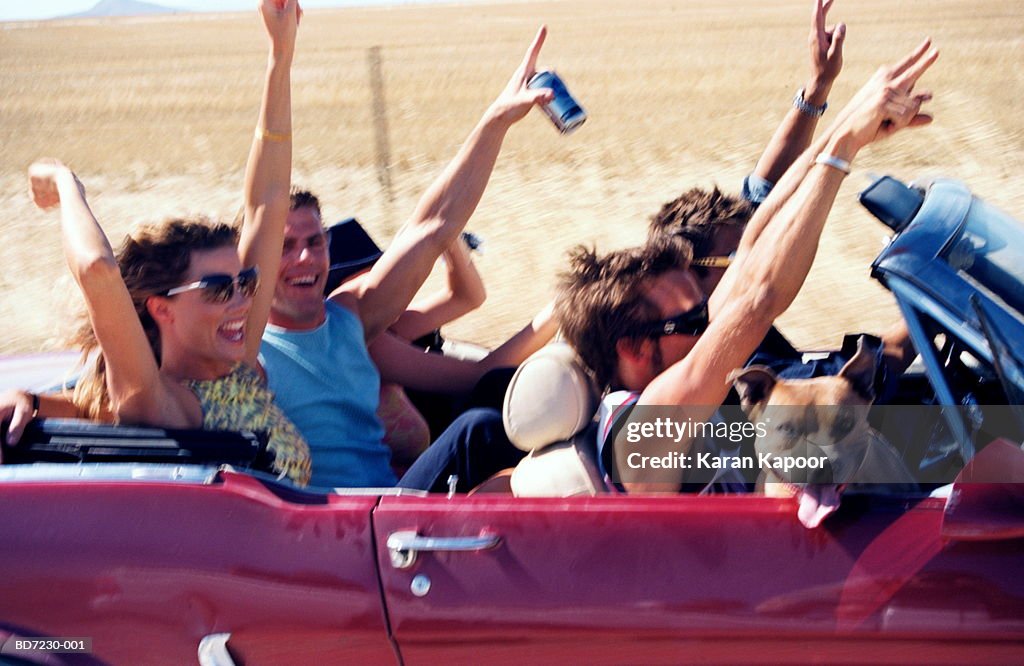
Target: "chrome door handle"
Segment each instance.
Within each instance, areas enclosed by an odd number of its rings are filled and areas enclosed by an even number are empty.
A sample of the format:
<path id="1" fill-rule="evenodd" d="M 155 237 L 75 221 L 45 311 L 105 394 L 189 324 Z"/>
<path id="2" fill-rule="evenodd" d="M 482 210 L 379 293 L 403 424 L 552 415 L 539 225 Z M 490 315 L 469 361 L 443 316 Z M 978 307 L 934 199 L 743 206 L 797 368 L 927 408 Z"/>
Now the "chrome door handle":
<path id="1" fill-rule="evenodd" d="M 500 545 L 501 539 L 498 535 L 482 535 L 475 537 L 434 537 L 420 536 L 414 530 L 396 532 L 389 535 L 386 544 L 389 551 L 392 566 L 399 569 L 409 568 L 414 564 L 418 552 L 463 551 L 476 551 L 492 549 Z"/>
<path id="2" fill-rule="evenodd" d="M 200 666 L 235 666 L 236 663 L 227 647 L 227 643 L 230 638 L 230 633 L 219 633 L 205 636 L 201 639 L 198 648 L 198 659 Z"/>

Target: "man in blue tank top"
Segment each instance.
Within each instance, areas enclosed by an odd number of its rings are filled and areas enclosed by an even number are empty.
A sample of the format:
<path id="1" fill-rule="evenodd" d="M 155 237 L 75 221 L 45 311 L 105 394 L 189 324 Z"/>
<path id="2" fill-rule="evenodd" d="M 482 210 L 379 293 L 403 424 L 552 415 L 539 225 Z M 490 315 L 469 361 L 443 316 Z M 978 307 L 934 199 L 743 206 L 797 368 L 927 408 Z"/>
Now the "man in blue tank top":
<path id="1" fill-rule="evenodd" d="M 390 466 L 390 451 L 383 442 L 383 428 L 377 416 L 380 376 L 369 356 L 366 343 L 387 329 L 405 310 L 443 250 L 458 237 L 483 194 L 508 128 L 526 115 L 534 105 L 551 99 L 551 90 L 526 88 L 546 33 L 542 27 L 507 86 L 485 113 L 454 159 L 421 198 L 412 216 L 370 271 L 359 280 L 348 282 L 324 300 L 323 295 L 329 269 L 328 244 L 316 198 L 307 192 L 294 193 L 286 225 L 282 260 L 260 356 L 277 401 L 310 443 L 313 467 L 311 485 L 327 487 L 378 487 L 395 485 L 397 480 Z M 497 410 L 477 409 L 464 413 L 439 437 L 406 473 L 399 486 L 441 491 L 452 473 L 459 477 L 458 490 L 467 490 L 501 469 L 515 465 L 523 454 L 509 444 Z"/>

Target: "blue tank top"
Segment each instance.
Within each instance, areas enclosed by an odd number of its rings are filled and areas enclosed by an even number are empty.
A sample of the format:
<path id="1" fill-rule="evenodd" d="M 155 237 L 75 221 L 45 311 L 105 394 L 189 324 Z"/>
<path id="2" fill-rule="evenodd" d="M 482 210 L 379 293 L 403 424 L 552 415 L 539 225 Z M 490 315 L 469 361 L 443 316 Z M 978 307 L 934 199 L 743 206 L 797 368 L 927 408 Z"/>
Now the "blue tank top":
<path id="1" fill-rule="evenodd" d="M 348 309 L 327 301 L 325 322 L 315 329 L 299 331 L 268 325 L 263 336 L 260 357 L 277 403 L 297 427 L 309 445 L 312 463 L 311 485 L 325 487 L 393 487 L 397 480 L 390 466 L 391 452 L 383 443 L 384 429 L 377 415 L 381 377 L 368 352 L 360 319 Z"/>

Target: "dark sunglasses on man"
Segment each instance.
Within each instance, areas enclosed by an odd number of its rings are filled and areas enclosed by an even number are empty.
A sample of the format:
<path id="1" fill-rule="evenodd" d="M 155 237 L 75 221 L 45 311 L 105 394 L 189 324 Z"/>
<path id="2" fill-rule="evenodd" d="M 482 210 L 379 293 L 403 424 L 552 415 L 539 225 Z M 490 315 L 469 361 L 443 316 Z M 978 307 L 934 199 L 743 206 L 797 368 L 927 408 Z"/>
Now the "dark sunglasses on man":
<path id="1" fill-rule="evenodd" d="M 699 335 L 705 332 L 710 324 L 709 319 L 707 299 L 705 298 L 693 308 L 676 316 L 653 322 L 649 322 L 638 325 L 634 334 L 638 337 L 658 337 L 672 335 Z"/>
<path id="2" fill-rule="evenodd" d="M 225 274 L 216 274 L 205 276 L 194 282 L 170 289 L 165 292 L 164 296 L 172 296 L 192 290 L 202 290 L 201 296 L 206 303 L 221 304 L 230 302 L 234 296 L 236 288 L 243 297 L 249 298 L 253 297 L 259 285 L 259 273 L 257 267 L 251 267 L 241 271 L 237 276 L 233 276 Z"/>

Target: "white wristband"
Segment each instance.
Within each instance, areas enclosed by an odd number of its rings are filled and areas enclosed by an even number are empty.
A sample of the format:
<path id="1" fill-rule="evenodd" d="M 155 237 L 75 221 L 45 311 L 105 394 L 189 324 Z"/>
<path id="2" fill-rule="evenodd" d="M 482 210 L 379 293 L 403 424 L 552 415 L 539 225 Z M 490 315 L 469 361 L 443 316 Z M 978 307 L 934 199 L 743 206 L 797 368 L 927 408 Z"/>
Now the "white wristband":
<path id="1" fill-rule="evenodd" d="M 850 163 L 847 161 L 835 156 L 824 153 L 820 153 L 814 160 L 815 164 L 820 164 L 832 167 L 847 175 L 851 174 Z"/>

